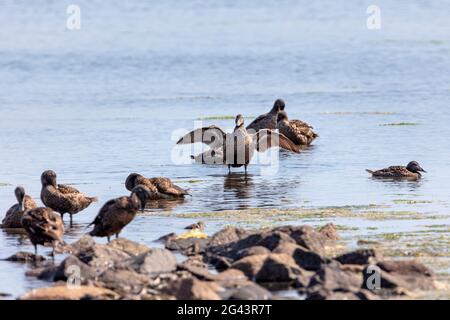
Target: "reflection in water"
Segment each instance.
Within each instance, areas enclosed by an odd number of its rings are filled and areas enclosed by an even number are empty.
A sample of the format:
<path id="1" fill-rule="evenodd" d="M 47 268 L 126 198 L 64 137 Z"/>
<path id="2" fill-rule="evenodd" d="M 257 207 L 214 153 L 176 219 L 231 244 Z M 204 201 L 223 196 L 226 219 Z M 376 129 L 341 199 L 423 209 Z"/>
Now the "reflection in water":
<path id="1" fill-rule="evenodd" d="M 225 177 L 224 182 L 224 188 L 225 198 L 236 199 L 236 198 L 241 200 L 246 199 L 252 198 L 252 190 L 254 189 L 254 185 L 252 175 L 243 173 L 230 173 Z M 249 208 L 250 204 L 246 201 L 241 201 L 239 207 L 241 209 Z"/>
<path id="2" fill-rule="evenodd" d="M 15 228 L 11 229 L 5 228 L 7 229 L 1 229 L 4 234 L 5 234 L 5 238 L 9 240 L 15 240 L 17 243 L 17 245 L 23 245 L 28 243 L 28 237 L 24 229 L 20 228 Z"/>
<path id="3" fill-rule="evenodd" d="M 170 200 L 157 200 L 148 202 L 146 206 L 146 210 L 153 209 L 153 210 L 158 209 L 156 210 L 170 211 L 179 205 L 185 202 L 185 199 L 172 199 Z"/>
<path id="4" fill-rule="evenodd" d="M 414 191 L 421 189 L 420 188 L 423 184 L 422 180 L 418 180 L 403 178 L 393 178 L 373 177 L 368 178 L 371 179 L 376 182 L 384 184 L 389 187 L 394 189 L 401 189 L 405 190 Z"/>

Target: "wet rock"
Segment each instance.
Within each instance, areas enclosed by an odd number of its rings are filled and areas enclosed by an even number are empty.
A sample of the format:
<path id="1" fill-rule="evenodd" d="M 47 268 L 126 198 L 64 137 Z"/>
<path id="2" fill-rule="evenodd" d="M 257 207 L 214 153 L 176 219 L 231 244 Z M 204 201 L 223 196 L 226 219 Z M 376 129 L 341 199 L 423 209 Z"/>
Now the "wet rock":
<path id="1" fill-rule="evenodd" d="M 392 289 L 394 294 L 405 293 L 402 289 L 406 289 L 408 291 L 427 291 L 435 289 L 434 277 L 432 271 L 422 264 L 416 261 L 399 261 L 387 260 L 378 263 L 380 278 L 380 289 Z M 364 280 L 363 286 L 368 289 L 370 289 L 368 284 L 373 282 L 374 269 L 370 270 L 368 265 L 363 272 Z M 372 291 L 377 292 L 376 288 Z"/>
<path id="2" fill-rule="evenodd" d="M 284 226 L 273 229 L 273 231 L 278 231 L 287 234 L 290 238 L 294 239 L 297 244 L 309 250 L 321 255 L 325 252 L 325 241 L 328 240 L 325 236 L 310 226 L 304 225 L 302 226 Z"/>
<path id="3" fill-rule="evenodd" d="M 202 257 L 200 256 L 193 256 L 191 257 L 190 257 L 182 263 L 178 265 L 178 269 L 182 270 L 186 270 L 199 279 L 215 280 L 216 275 L 211 273 L 207 264 L 204 263 Z"/>
<path id="4" fill-rule="evenodd" d="M 5 259 L 6 261 L 17 262 L 24 262 L 22 263 L 29 262 L 41 262 L 46 260 L 46 258 L 45 257 L 40 255 L 36 255 L 32 253 L 26 252 L 17 252 L 17 253 Z"/>
<path id="5" fill-rule="evenodd" d="M 381 254 L 376 251 L 373 249 L 360 249 L 344 254 L 342 254 L 334 259 L 338 261 L 342 264 L 348 264 L 365 265 L 373 263 L 382 259 Z"/>
<path id="6" fill-rule="evenodd" d="M 297 265 L 291 256 L 284 254 L 276 254 L 272 253 L 267 255 L 255 255 L 246 257 L 233 263 L 231 267 L 243 271 L 245 275 L 251 279 L 253 279 L 257 282 L 290 282 L 294 280 L 303 273 L 302 271 Z"/>
<path id="7" fill-rule="evenodd" d="M 329 240 L 336 241 L 341 239 L 337 232 L 335 225 L 333 223 L 329 223 L 319 229 L 320 234 L 321 234 L 326 238 Z"/>
<path id="8" fill-rule="evenodd" d="M 187 279 L 182 279 L 176 286 L 177 288 L 175 294 L 176 298 L 180 300 L 221 300 L 221 298 L 216 291 L 220 289 L 214 283 L 203 281 L 198 280 L 194 278 L 189 278 Z"/>
<path id="9" fill-rule="evenodd" d="M 252 247 L 243 249 L 237 252 L 236 257 L 236 259 L 241 259 L 245 257 L 253 255 L 270 254 L 271 251 L 265 247 L 263 246 L 254 246 Z"/>
<path id="10" fill-rule="evenodd" d="M 249 281 L 247 285 L 242 286 L 237 289 L 235 289 L 228 299 L 233 300 L 268 300 L 272 298 L 272 296 L 271 292 L 264 288 L 254 283 L 250 282 Z"/>
<path id="11" fill-rule="evenodd" d="M 132 259 L 129 264 L 131 268 L 133 268 L 137 273 L 153 276 L 163 273 L 169 273 L 177 269 L 177 262 L 175 256 L 169 251 L 165 249 L 158 248 L 154 248 L 147 252 L 142 254 Z M 122 267 L 122 263 L 120 266 Z"/>
<path id="12" fill-rule="evenodd" d="M 275 247 L 274 253 L 284 253 L 289 255 L 293 257 L 298 266 L 304 269 L 309 270 L 318 270 L 325 261 L 320 255 L 294 243 L 283 243 L 276 248 Z"/>
<path id="13" fill-rule="evenodd" d="M 306 300 L 378 300 L 379 298 L 366 290 L 352 291 L 333 291 L 322 288 L 318 290 L 313 292 L 312 292 L 307 296 Z"/>
<path id="14" fill-rule="evenodd" d="M 75 286 L 71 287 L 63 285 L 56 286 L 31 290 L 20 297 L 20 300 L 70 300 L 93 299 L 117 299 L 117 294 L 110 290 L 103 288 L 96 287 L 92 286 Z"/>
<path id="15" fill-rule="evenodd" d="M 215 275 L 214 276 L 214 280 L 218 282 L 220 284 L 225 287 L 233 287 L 240 286 L 245 283 L 249 281 L 246 275 L 240 270 L 231 268 Z"/>
<path id="16" fill-rule="evenodd" d="M 72 278 L 77 281 L 80 281 L 81 284 L 86 284 L 90 280 L 95 279 L 98 274 L 96 270 L 83 262 L 74 256 L 70 256 L 61 262 L 61 263 L 54 271 L 53 275 L 51 277 L 53 281 L 67 281 L 68 278 Z M 38 277 L 42 279 L 47 278 L 48 280 L 48 276 L 45 276 L 45 273 L 40 273 L 42 274 Z"/>
<path id="17" fill-rule="evenodd" d="M 322 265 L 322 266 L 311 279 L 311 280 L 307 288 L 311 289 L 310 292 L 316 292 L 323 289 L 331 292 L 336 291 L 346 291 L 357 292 L 361 287 L 363 280 L 363 275 L 359 272 L 355 272 L 351 269 L 344 267 L 337 262 L 333 261 L 332 263 Z"/>
<path id="18" fill-rule="evenodd" d="M 152 249 L 146 246 L 129 240 L 124 238 L 113 239 L 109 244 L 108 242 L 108 246 L 119 250 L 124 252 L 131 256 L 137 256 L 144 253 L 148 252 Z"/>
<path id="19" fill-rule="evenodd" d="M 179 238 L 175 237 L 170 237 L 166 240 L 165 245 L 165 249 L 176 251 L 180 251 L 187 255 L 193 255 L 203 253 L 208 244 L 209 239 L 201 238 L 193 238 L 195 237 L 187 238 Z"/>
<path id="20" fill-rule="evenodd" d="M 149 280 L 147 276 L 139 274 L 132 270 L 120 269 L 118 270 L 108 270 L 104 272 L 99 276 L 97 284 L 101 286 L 115 291 L 123 296 L 127 295 L 128 296 L 131 294 L 138 295 L 149 282 Z"/>
<path id="21" fill-rule="evenodd" d="M 252 233 L 252 232 L 244 229 L 232 227 L 228 227 L 219 231 L 211 237 L 209 245 L 212 248 L 219 248 L 219 251 L 221 246 L 225 246 L 230 244 L 231 243 L 236 242 L 246 237 Z"/>

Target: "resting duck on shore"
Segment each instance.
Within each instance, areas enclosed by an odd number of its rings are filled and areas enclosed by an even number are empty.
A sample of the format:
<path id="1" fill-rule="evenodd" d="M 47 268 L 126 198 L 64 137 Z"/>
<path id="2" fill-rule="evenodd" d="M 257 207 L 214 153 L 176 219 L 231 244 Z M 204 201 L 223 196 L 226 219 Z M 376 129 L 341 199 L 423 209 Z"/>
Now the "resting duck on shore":
<path id="1" fill-rule="evenodd" d="M 248 125 L 246 129 L 250 131 L 251 130 L 255 131 L 256 132 L 263 129 L 276 129 L 277 121 L 277 116 L 278 112 L 283 111 L 285 107 L 285 102 L 281 99 L 277 99 L 274 103 L 274 104 L 271 110 L 267 113 L 259 116 Z"/>
<path id="2" fill-rule="evenodd" d="M 133 188 L 130 196 L 125 196 L 110 200 L 103 205 L 93 222 L 87 226 L 94 225 L 94 229 L 89 233 L 91 236 L 102 237 L 106 236 L 109 243 L 110 239 L 110 236 L 115 235 L 118 239 L 119 234 L 125 226 L 129 224 L 133 220 L 136 215 L 138 210 L 144 211 L 147 201 L 150 200 L 151 192 L 146 186 L 138 185 Z"/>
<path id="3" fill-rule="evenodd" d="M 370 170 L 366 169 L 366 171 L 370 173 L 373 177 L 386 178 L 398 178 L 396 179 L 403 178 L 412 179 L 416 180 L 421 178 L 421 172 L 426 172 L 416 161 L 412 161 L 406 166 L 393 166 L 379 170 L 375 171 Z"/>
<path id="4" fill-rule="evenodd" d="M 255 151 L 263 152 L 272 147 L 278 146 L 282 148 L 297 153 L 301 151 L 292 141 L 283 135 L 269 129 L 263 129 L 251 135 L 244 126 L 244 120 L 243 116 L 239 114 L 236 118 L 235 123 L 236 124 L 233 133 L 225 133 L 223 130 L 216 126 L 205 127 L 194 130 L 179 139 L 178 144 L 187 144 L 201 142 L 211 146 L 215 150 L 220 149 L 222 157 L 218 159 L 214 157 L 207 159 L 206 163 L 213 163 L 227 165 L 230 173 L 232 167 L 238 167 L 245 166 L 245 172 L 247 172 L 247 167 L 254 154 Z"/>
<path id="5" fill-rule="evenodd" d="M 297 145 L 305 146 L 310 145 L 313 140 L 319 136 L 313 131 L 311 126 L 305 122 L 298 120 L 289 120 L 286 111 L 282 111 L 278 113 L 277 120 L 277 128 L 281 134 L 283 134 L 291 140 Z"/>
<path id="6" fill-rule="evenodd" d="M 77 213 L 87 208 L 92 203 L 97 201 L 97 197 L 88 197 L 73 187 L 67 185 L 57 184 L 56 179 L 56 173 L 50 169 L 42 173 L 41 178 L 42 187 L 41 192 L 41 200 L 46 206 L 61 214 L 61 219 L 67 212 L 70 216 L 70 224 L 72 227 L 72 215 Z"/>
<path id="7" fill-rule="evenodd" d="M 12 206 L 7 212 L 2 222 L 1 228 L 22 228 L 21 220 L 24 213 L 27 210 L 33 209 L 37 207 L 35 202 L 28 194 L 27 196 L 23 187 L 20 186 L 15 188 L 15 195 L 18 203 Z"/>
<path id="8" fill-rule="evenodd" d="M 184 198 L 184 196 L 189 195 L 188 191 L 172 183 L 172 182 L 169 178 L 161 177 L 147 178 L 141 175 L 136 173 L 131 173 L 127 178 L 125 184 L 127 190 L 132 191 L 134 187 L 138 185 L 142 185 L 146 186 L 149 190 L 151 194 L 151 200 L 168 199 L 175 199 Z"/>
<path id="9" fill-rule="evenodd" d="M 23 228 L 25 229 L 35 249 L 35 253 L 37 256 L 37 245 L 43 245 L 51 243 L 53 247 L 52 255 L 54 256 L 55 246 L 57 242 L 61 242 L 64 232 L 64 226 L 61 217 L 50 208 L 43 207 L 39 207 L 27 211 L 23 214 L 22 221 Z"/>

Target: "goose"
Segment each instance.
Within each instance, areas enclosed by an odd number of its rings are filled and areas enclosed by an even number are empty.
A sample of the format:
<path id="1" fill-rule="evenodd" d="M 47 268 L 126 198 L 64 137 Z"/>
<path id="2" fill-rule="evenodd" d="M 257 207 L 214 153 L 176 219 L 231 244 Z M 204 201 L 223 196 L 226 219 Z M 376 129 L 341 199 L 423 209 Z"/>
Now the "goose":
<path id="1" fill-rule="evenodd" d="M 178 144 L 189 144 L 197 142 L 202 142 L 210 146 L 214 150 L 220 150 L 222 157 L 213 157 L 206 159 L 208 163 L 216 163 L 228 166 L 229 173 L 231 173 L 231 167 L 245 167 L 245 173 L 247 173 L 247 167 L 255 151 L 263 152 L 272 147 L 278 146 L 291 152 L 299 153 L 301 149 L 285 136 L 269 129 L 263 129 L 253 134 L 248 133 L 244 125 L 244 120 L 243 116 L 239 114 L 235 120 L 235 127 L 233 133 L 228 134 L 218 127 L 214 125 L 197 129 L 192 131 L 179 139 Z"/>
<path id="2" fill-rule="evenodd" d="M 147 178 L 137 173 L 131 173 L 127 178 L 125 184 L 127 190 L 132 191 L 133 188 L 138 185 L 144 185 L 150 190 L 151 194 L 151 200 L 168 199 L 176 199 L 183 198 L 187 195 L 190 195 L 188 191 L 172 183 L 172 181 L 168 178 L 163 177 L 159 177 Z"/>
<path id="3" fill-rule="evenodd" d="M 285 102 L 281 99 L 277 99 L 274 103 L 274 104 L 271 110 L 267 113 L 260 115 L 249 124 L 246 129 L 250 131 L 251 130 L 252 130 L 256 132 L 263 129 L 276 129 L 277 121 L 277 116 L 278 112 L 283 111 L 285 107 Z"/>
<path id="4" fill-rule="evenodd" d="M 116 235 L 116 239 L 124 227 L 130 223 L 134 218 L 139 210 L 145 211 L 145 205 L 151 196 L 151 192 L 145 185 L 137 185 L 132 190 L 130 196 L 125 196 L 110 200 L 104 204 L 92 223 L 87 226 L 94 225 L 94 229 L 89 233 L 91 236 L 102 237 L 107 237 L 109 243 L 111 235 Z"/>
<path id="5" fill-rule="evenodd" d="M 36 208 L 37 206 L 34 200 L 28 195 L 26 195 L 24 187 L 19 186 L 15 188 L 15 195 L 18 203 L 14 205 L 7 211 L 5 216 L 2 222 L 2 228 L 22 228 L 21 220 L 23 215 L 25 211 Z"/>
<path id="6" fill-rule="evenodd" d="M 73 187 L 61 184 L 57 184 L 56 179 L 57 177 L 55 172 L 51 170 L 47 170 L 42 173 L 41 178 L 42 187 L 41 192 L 41 200 L 46 206 L 61 214 L 61 219 L 67 212 L 70 216 L 70 227 L 73 223 L 72 215 L 77 213 L 87 208 L 92 203 L 97 201 L 97 197 L 88 197 Z"/>
<path id="7" fill-rule="evenodd" d="M 51 209 L 46 207 L 38 207 L 24 212 L 21 222 L 23 227 L 27 233 L 35 249 L 35 255 L 37 255 L 37 245 L 43 245 L 51 243 L 53 247 L 52 254 L 54 258 L 55 250 L 55 246 L 58 242 L 62 242 L 62 238 L 64 233 L 64 226 L 61 217 Z"/>
<path id="8" fill-rule="evenodd" d="M 416 180 L 421 178 L 421 172 L 426 172 L 419 164 L 417 161 L 410 161 L 405 168 L 405 166 L 391 166 L 380 170 L 374 171 L 367 169 L 365 170 L 369 173 L 374 177 L 385 178 L 405 178 L 412 179 Z"/>
<path id="9" fill-rule="evenodd" d="M 283 134 L 291 140 L 297 145 L 305 146 L 310 145 L 313 140 L 319 136 L 313 131 L 311 126 L 305 122 L 298 120 L 289 120 L 286 111 L 280 111 L 277 116 L 277 128 L 279 132 Z"/>

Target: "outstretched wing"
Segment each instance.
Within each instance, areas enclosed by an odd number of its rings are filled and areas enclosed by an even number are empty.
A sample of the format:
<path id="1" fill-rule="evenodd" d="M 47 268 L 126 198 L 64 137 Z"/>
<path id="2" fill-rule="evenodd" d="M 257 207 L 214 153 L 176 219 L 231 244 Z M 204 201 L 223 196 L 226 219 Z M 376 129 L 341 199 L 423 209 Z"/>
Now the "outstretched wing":
<path id="1" fill-rule="evenodd" d="M 256 150 L 260 152 L 264 152 L 270 148 L 278 146 L 286 150 L 291 151 L 295 153 L 300 153 L 300 148 L 296 145 L 289 139 L 285 136 L 274 131 L 269 129 L 263 129 L 253 135 L 254 142 L 256 142 Z"/>
<path id="2" fill-rule="evenodd" d="M 222 141 L 222 145 L 225 140 L 226 133 L 223 130 L 216 126 L 212 125 L 213 126 L 205 127 L 194 130 L 180 138 L 177 144 L 188 144 L 192 143 L 201 142 L 210 145 L 217 143 L 217 141 Z"/>

